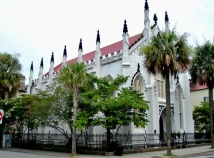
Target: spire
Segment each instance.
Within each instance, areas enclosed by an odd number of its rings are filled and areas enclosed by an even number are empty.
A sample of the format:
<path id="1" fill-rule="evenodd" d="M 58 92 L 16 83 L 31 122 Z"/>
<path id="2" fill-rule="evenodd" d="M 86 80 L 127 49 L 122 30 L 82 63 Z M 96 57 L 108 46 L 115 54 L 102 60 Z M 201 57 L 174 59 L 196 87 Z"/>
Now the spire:
<path id="1" fill-rule="evenodd" d="M 43 62 L 43 57 L 41 60 L 39 73 L 38 76 L 38 81 L 37 88 L 41 89 L 42 87 L 42 83 L 43 77 L 42 79 L 43 75 L 43 67 L 44 69 L 43 65 L 44 67 Z"/>
<path id="2" fill-rule="evenodd" d="M 169 30 L 170 28 L 169 18 L 166 10 L 165 15 L 165 30 Z"/>
<path id="3" fill-rule="evenodd" d="M 63 55 L 63 58 L 62 69 L 65 65 L 66 67 L 67 55 L 67 51 L 66 46 L 65 44 Z"/>
<path id="4" fill-rule="evenodd" d="M 123 33 L 127 33 L 128 32 L 128 28 L 126 22 L 126 20 L 124 20 L 124 22 Z"/>
<path id="5" fill-rule="evenodd" d="M 43 58 L 41 58 L 41 60 L 40 67 L 44 67 L 43 62 Z"/>
<path id="6" fill-rule="evenodd" d="M 165 22 L 169 22 L 169 18 L 166 10 L 165 15 Z"/>
<path id="7" fill-rule="evenodd" d="M 96 43 L 99 42 L 100 44 L 100 36 L 99 31 L 98 29 L 97 34 Z"/>
<path id="8" fill-rule="evenodd" d="M 67 57 L 67 53 L 66 44 L 64 48 L 63 56 Z"/>
<path id="9" fill-rule="evenodd" d="M 79 50 L 83 50 L 82 47 L 82 39 L 80 39 L 79 48 Z"/>
<path id="10" fill-rule="evenodd" d="M 33 71 L 33 62 L 31 62 L 30 71 Z"/>
<path id="11" fill-rule="evenodd" d="M 54 62 L 54 53 L 52 52 L 51 58 L 51 62 Z"/>
<path id="12" fill-rule="evenodd" d="M 82 56 L 83 51 L 82 44 L 82 39 L 80 39 L 79 47 L 78 52 L 78 63 L 82 62 L 83 61 Z"/>
<path id="13" fill-rule="evenodd" d="M 157 22 L 158 18 L 156 14 L 155 13 L 153 19 L 155 23 L 155 25 L 157 25 Z"/>
<path id="14" fill-rule="evenodd" d="M 144 6 L 145 10 L 149 10 L 149 6 L 147 0 L 145 2 L 145 8 Z"/>
<path id="15" fill-rule="evenodd" d="M 143 29 L 147 29 L 147 31 L 151 28 L 150 23 L 149 9 L 148 3 L 147 0 L 145 1 L 145 5 L 144 9 L 145 7 L 144 12 L 144 26 L 145 28 Z M 145 31 L 142 32 L 144 32 L 144 36 L 146 36 L 145 33 Z"/>

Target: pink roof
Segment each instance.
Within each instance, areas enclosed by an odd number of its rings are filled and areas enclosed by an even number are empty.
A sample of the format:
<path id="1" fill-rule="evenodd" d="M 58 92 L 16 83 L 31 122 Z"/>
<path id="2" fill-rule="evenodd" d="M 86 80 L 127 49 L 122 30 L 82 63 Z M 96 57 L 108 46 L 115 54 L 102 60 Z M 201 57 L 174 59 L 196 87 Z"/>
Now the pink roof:
<path id="1" fill-rule="evenodd" d="M 206 89 L 208 88 L 207 85 L 200 85 L 198 82 L 197 84 L 190 86 L 190 91 L 194 91 Z"/>
<path id="2" fill-rule="evenodd" d="M 110 53 L 116 52 L 120 50 L 122 50 L 122 41 L 123 40 L 119 41 L 110 45 L 104 47 L 100 49 L 102 54 L 102 56 L 104 56 L 108 54 L 112 54 Z M 129 45 L 130 47 L 134 45 L 136 41 L 137 42 L 142 36 L 142 33 L 135 35 L 131 37 L 129 37 Z M 83 54 L 82 59 L 83 57 L 83 61 L 88 61 L 94 59 L 95 55 L 95 50 L 86 54 Z M 61 63 L 55 67 L 54 68 L 54 72 L 56 72 L 60 70 L 61 70 L 62 66 L 62 63 Z M 68 61 L 67 60 L 67 65 L 69 65 L 69 64 L 77 61 L 77 56 L 76 58 L 72 59 Z M 48 72 L 44 75 L 48 75 L 49 72 Z"/>

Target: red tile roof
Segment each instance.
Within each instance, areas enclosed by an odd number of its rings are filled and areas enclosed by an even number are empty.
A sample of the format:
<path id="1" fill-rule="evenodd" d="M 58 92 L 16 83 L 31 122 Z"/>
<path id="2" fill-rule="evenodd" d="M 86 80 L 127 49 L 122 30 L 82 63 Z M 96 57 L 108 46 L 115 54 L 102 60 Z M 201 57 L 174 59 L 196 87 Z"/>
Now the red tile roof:
<path id="1" fill-rule="evenodd" d="M 104 56 L 108 54 L 110 54 L 114 52 L 116 52 L 120 50 L 122 50 L 122 41 L 123 40 L 119 41 L 110 45 L 104 47 L 100 49 L 102 54 L 102 56 Z M 129 37 L 129 45 L 130 47 L 134 45 L 136 41 L 137 41 L 142 37 L 142 33 Z M 83 61 L 88 61 L 94 59 L 95 55 L 95 50 L 86 54 L 83 54 L 82 59 L 83 57 Z M 62 66 L 62 63 L 61 63 L 55 67 L 54 68 L 54 72 L 56 72 L 60 70 L 61 70 Z M 77 61 L 77 57 L 73 59 L 72 59 L 68 61 L 67 60 L 67 65 L 69 65 L 69 64 Z M 48 72 L 44 75 L 48 75 L 49 72 Z"/>

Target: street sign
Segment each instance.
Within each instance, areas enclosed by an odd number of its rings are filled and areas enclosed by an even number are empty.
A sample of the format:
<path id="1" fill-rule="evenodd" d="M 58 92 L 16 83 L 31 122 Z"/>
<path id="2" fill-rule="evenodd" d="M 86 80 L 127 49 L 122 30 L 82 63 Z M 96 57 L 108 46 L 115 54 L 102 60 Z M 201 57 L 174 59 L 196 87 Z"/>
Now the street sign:
<path id="1" fill-rule="evenodd" d="M 4 112 L 1 108 L 0 110 L 0 124 L 2 124 L 3 116 Z"/>

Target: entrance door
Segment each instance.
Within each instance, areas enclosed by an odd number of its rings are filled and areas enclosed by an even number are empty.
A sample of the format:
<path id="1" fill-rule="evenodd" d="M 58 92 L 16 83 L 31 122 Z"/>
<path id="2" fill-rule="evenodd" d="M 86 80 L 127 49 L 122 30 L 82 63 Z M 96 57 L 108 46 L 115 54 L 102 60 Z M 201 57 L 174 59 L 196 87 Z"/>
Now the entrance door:
<path id="1" fill-rule="evenodd" d="M 160 136 L 160 140 L 164 139 L 164 130 L 162 117 L 160 117 L 159 122 L 159 126 Z"/>

